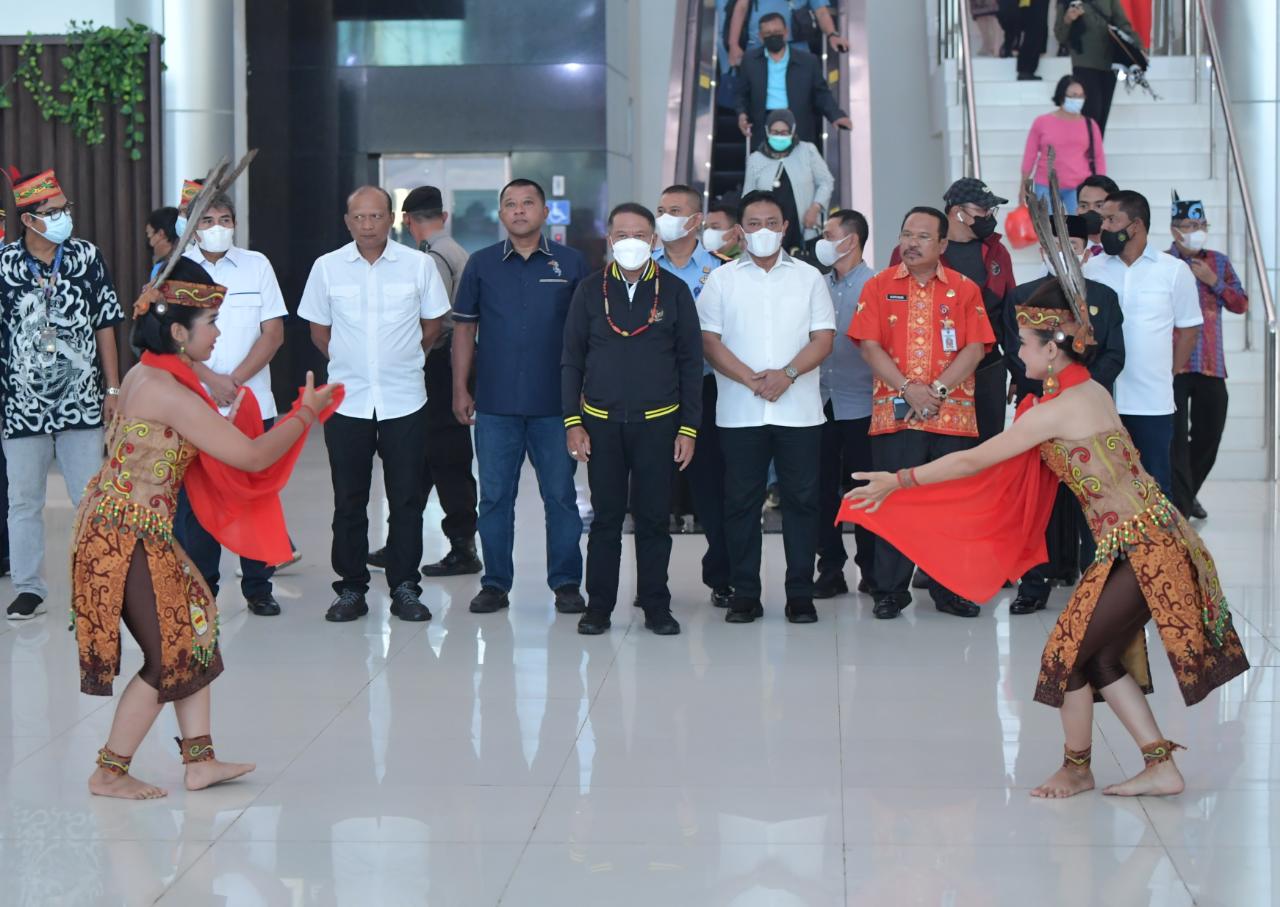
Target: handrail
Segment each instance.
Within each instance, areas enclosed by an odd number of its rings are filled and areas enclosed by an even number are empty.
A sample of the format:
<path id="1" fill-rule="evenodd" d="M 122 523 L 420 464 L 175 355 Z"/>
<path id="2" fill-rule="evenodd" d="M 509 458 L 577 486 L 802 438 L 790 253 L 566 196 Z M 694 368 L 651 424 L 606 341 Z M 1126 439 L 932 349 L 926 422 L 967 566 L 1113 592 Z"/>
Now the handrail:
<path id="1" fill-rule="evenodd" d="M 981 179 L 981 164 L 977 118 L 976 99 L 973 84 L 973 73 L 970 30 L 969 24 L 972 20 L 970 0 L 959 0 L 960 19 L 959 23 L 961 56 L 958 67 L 958 74 L 963 78 L 964 100 L 966 119 L 966 175 Z"/>
<path id="2" fill-rule="evenodd" d="M 1274 480 L 1280 472 L 1280 464 L 1277 460 L 1280 446 L 1277 442 L 1277 427 L 1280 423 L 1280 396 L 1277 392 L 1278 357 L 1277 322 L 1274 295 L 1270 284 L 1252 197 L 1241 151 L 1228 89 L 1221 62 L 1222 58 L 1216 29 L 1205 0 L 1195 0 L 1210 66 L 1222 111 L 1231 163 L 1239 189 L 1245 224 L 1246 239 L 1257 277 L 1256 290 L 1263 302 L 1267 328 L 1263 359 L 1264 421 L 1265 443 L 1268 449 L 1267 480 Z M 1193 30 L 1188 22 L 1188 35 Z"/>
<path id="3" fill-rule="evenodd" d="M 974 86 L 972 56 L 969 29 L 972 13 L 970 0 L 938 0 L 938 63 L 954 58 L 957 66 L 957 79 L 960 84 L 959 100 L 964 109 L 963 145 L 965 175 L 981 178 L 981 161 L 977 117 L 977 107 Z"/>

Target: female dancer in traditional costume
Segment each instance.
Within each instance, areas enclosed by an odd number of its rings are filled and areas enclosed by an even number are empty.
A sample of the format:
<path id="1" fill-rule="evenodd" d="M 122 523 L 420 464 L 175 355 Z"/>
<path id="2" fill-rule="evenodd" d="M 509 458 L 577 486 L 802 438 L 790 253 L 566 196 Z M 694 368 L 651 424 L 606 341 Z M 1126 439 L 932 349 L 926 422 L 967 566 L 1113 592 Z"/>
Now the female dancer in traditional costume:
<path id="1" fill-rule="evenodd" d="M 869 483 L 848 493 L 841 515 L 880 534 L 946 587 L 978 602 L 993 597 L 1005 581 L 1044 561 L 1044 531 L 1059 479 L 1075 493 L 1088 517 L 1099 550 L 1055 626 L 1044 651 L 1035 700 L 1059 708 L 1066 738 L 1064 766 L 1031 793 L 1039 797 L 1068 797 L 1095 787 L 1090 764 L 1094 699 L 1106 700 L 1140 748 L 1145 762 L 1143 772 L 1102 792 L 1122 796 L 1177 794 L 1184 782 L 1171 757 L 1179 746 L 1164 737 L 1144 696 L 1151 688 L 1144 627 L 1153 617 L 1188 706 L 1247 669 L 1248 664 L 1231 620 L 1211 556 L 1200 539 L 1146 471 L 1106 389 L 1091 380 L 1083 364 L 1093 343 L 1079 270 L 1066 239 L 1053 245 L 1042 210 L 1036 230 L 1052 253 L 1059 284 L 1047 283 L 1016 314 L 1028 378 L 1044 380 L 1044 396 L 1025 399 L 1011 428 L 981 445 L 911 470 L 854 474 Z"/>
<path id="2" fill-rule="evenodd" d="M 216 604 L 201 574 L 174 540 L 172 523 L 180 487 L 185 486 L 202 523 L 232 550 L 273 564 L 291 557 L 278 497 L 310 428 L 340 397 L 340 387 L 314 388 L 311 374 L 293 412 L 264 434 L 256 401 L 246 391 L 225 420 L 190 369 L 192 362 L 207 359 L 219 334 L 214 322 L 225 291 L 199 265 L 184 259 L 174 261 L 159 289 L 148 288 L 135 305 L 134 345 L 145 352 L 121 384 L 118 413 L 108 430 L 108 459 L 88 487 L 76 517 L 72 555 L 72 620 L 79 647 L 82 692 L 109 696 L 120 665 L 120 624 L 122 620 L 143 651 L 144 665 L 122 693 L 108 738 L 88 783 L 92 794 L 133 799 L 161 798 L 167 792 L 129 776 L 130 760 L 166 702 L 173 702 L 182 736 L 179 742 L 187 789 L 196 790 L 243 775 L 255 766 L 215 760 L 210 733 L 210 682 L 222 672 Z"/>

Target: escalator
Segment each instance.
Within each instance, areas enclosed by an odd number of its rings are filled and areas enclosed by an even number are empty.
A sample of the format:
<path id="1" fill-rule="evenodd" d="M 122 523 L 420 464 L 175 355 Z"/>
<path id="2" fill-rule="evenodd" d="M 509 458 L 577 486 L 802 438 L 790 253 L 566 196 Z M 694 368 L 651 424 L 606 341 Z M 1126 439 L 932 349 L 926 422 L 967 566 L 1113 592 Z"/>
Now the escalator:
<path id="1" fill-rule="evenodd" d="M 738 128 L 737 115 L 725 85 L 719 83 L 722 23 L 718 21 L 716 0 L 678 0 L 676 30 L 669 97 L 673 98 L 667 130 L 666 172 L 673 182 L 688 183 L 704 195 L 704 209 L 715 200 L 737 201 L 745 174 L 749 143 Z M 825 142 L 817 142 L 837 182 L 832 205 L 848 204 L 850 142 L 835 140 L 834 134 Z M 837 88 L 847 84 L 847 55 L 823 55 L 823 64 L 841 107 L 847 107 Z"/>

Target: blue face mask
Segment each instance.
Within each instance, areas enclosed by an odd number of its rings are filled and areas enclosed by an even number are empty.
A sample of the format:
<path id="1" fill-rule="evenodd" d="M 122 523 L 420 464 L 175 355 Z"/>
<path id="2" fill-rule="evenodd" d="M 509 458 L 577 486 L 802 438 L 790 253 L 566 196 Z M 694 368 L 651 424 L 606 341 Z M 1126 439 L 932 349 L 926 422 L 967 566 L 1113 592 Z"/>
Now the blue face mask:
<path id="1" fill-rule="evenodd" d="M 793 137 L 789 135 L 779 135 L 769 134 L 767 140 L 769 145 L 773 150 L 781 152 L 786 150 L 792 145 Z"/>
<path id="2" fill-rule="evenodd" d="M 56 245 L 60 245 L 70 237 L 73 229 L 73 223 L 71 214 L 65 211 L 58 214 L 48 216 L 34 215 L 44 223 L 45 229 L 42 235 L 44 239 Z"/>
<path id="3" fill-rule="evenodd" d="M 184 215 L 178 215 L 175 224 L 175 230 L 176 234 L 180 239 L 185 232 L 188 224 L 188 218 Z"/>

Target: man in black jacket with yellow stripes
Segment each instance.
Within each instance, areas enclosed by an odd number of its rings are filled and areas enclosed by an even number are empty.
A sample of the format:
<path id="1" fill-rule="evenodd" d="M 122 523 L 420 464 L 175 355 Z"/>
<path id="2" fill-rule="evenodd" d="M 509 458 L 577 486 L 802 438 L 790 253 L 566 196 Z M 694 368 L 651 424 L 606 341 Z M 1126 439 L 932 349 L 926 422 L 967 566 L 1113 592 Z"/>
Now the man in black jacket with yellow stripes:
<path id="1" fill-rule="evenodd" d="M 681 627 L 671 614 L 667 574 L 671 548 L 668 518 L 674 461 L 682 471 L 692 459 L 701 411 L 702 387 L 702 340 L 695 302 L 685 282 L 663 272 L 650 258 L 656 227 L 654 214 L 639 204 L 625 203 L 612 210 L 608 224 L 613 263 L 582 280 L 573 296 L 566 321 L 562 359 L 562 397 L 569 454 L 587 466 L 594 515 L 588 537 L 586 572 L 587 610 L 579 622 L 579 634 L 596 635 L 607 631 L 618 594 L 622 524 L 630 502 L 634 525 L 637 571 L 637 603 L 645 610 L 645 627 L 660 635 L 678 635 Z"/>

